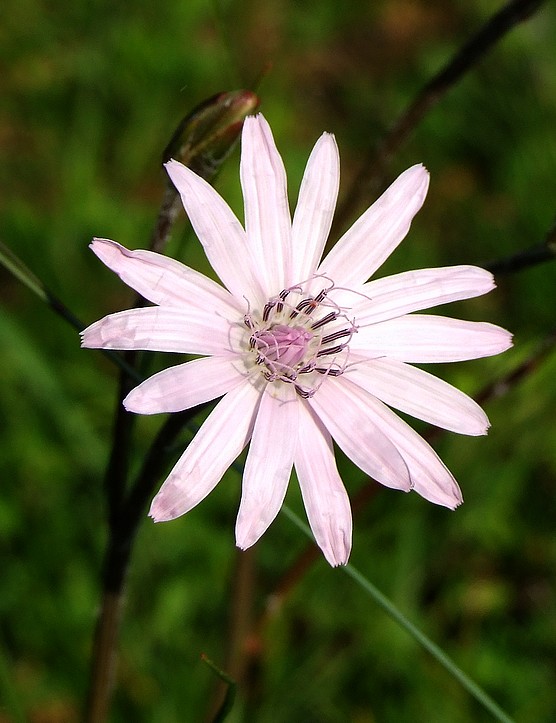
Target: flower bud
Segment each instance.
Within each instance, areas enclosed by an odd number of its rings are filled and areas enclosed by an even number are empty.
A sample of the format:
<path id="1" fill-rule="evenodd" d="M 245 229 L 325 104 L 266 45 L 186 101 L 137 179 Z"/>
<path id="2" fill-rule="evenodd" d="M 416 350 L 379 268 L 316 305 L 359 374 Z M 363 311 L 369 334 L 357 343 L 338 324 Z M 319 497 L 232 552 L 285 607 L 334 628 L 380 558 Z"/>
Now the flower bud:
<path id="1" fill-rule="evenodd" d="M 239 136 L 246 116 L 253 113 L 259 107 L 259 97 L 254 93 L 246 89 L 216 94 L 199 105 L 181 121 L 163 154 L 163 163 L 172 158 L 181 162 L 207 181 L 213 178 L 226 158 L 232 150 Z"/>

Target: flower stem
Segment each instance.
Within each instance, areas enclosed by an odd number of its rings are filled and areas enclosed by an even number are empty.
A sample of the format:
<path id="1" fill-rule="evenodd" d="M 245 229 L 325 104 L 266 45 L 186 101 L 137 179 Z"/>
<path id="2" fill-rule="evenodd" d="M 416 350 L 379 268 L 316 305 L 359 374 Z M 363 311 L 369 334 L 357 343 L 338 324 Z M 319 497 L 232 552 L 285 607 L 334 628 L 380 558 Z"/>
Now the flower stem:
<path id="1" fill-rule="evenodd" d="M 56 296 L 48 288 L 24 263 L 9 247 L 0 242 L 0 264 L 59 316 L 77 331 L 81 331 L 85 328 L 85 324 Z M 127 364 L 122 356 L 111 350 L 103 349 L 102 353 L 111 361 L 119 367 L 121 371 L 136 382 L 140 383 L 142 379 L 134 369 Z"/>
<path id="2" fill-rule="evenodd" d="M 93 667 L 91 673 L 91 683 L 85 717 L 86 723 L 102 723 L 107 720 L 116 666 L 117 641 L 124 600 L 123 589 L 116 592 L 105 592 L 102 601 L 98 624 L 95 631 L 92 654 Z"/>
<path id="3" fill-rule="evenodd" d="M 403 614 L 391 601 L 358 570 L 352 564 L 348 564 L 341 569 L 357 583 L 375 602 L 378 606 L 437 660 L 469 693 L 473 697 L 501 723 L 514 723 L 513 719 L 505 713 L 491 697 L 456 665 L 450 657 L 407 618 Z M 312 537 L 312 533 L 306 524 L 291 510 L 284 504 L 282 509 L 288 518 L 302 531 L 309 537 Z"/>
<path id="4" fill-rule="evenodd" d="M 483 25 L 452 57 L 445 66 L 420 89 L 409 105 L 393 124 L 377 147 L 370 148 L 366 154 L 359 170 L 337 209 L 330 238 L 338 238 L 339 233 L 356 211 L 362 200 L 376 192 L 384 184 L 387 163 L 409 137 L 424 117 L 461 78 L 506 34 L 516 25 L 529 19 L 547 0 L 510 0 Z"/>
<path id="5" fill-rule="evenodd" d="M 513 719 L 505 713 L 487 693 L 459 668 L 449 656 L 408 619 L 404 616 L 398 608 L 384 595 L 360 572 L 352 564 L 347 564 L 344 568 L 346 574 L 356 581 L 358 585 L 370 595 L 378 606 L 437 660 L 473 697 L 501 723 L 513 723 Z"/>
<path id="6" fill-rule="evenodd" d="M 514 273 L 543 262 L 556 260 L 556 220 L 546 234 L 543 242 L 506 258 L 483 265 L 484 268 L 490 271 L 493 275 L 498 276 L 509 273 Z"/>

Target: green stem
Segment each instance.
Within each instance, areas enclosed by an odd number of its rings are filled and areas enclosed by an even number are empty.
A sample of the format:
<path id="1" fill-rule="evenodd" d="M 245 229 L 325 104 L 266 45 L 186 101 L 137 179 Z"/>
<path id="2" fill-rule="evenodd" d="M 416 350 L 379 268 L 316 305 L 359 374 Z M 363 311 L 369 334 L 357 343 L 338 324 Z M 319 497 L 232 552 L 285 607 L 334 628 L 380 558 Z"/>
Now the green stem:
<path id="1" fill-rule="evenodd" d="M 514 719 L 507 715 L 489 695 L 465 673 L 460 669 L 448 655 L 419 629 L 375 586 L 359 571 L 352 564 L 348 564 L 341 569 L 350 577 L 367 593 L 384 612 L 404 629 L 408 634 L 434 657 L 453 677 L 459 681 L 463 688 L 501 723 L 514 723 Z M 306 535 L 312 539 L 311 529 L 293 512 L 285 504 L 282 508 L 287 517 Z"/>
<path id="2" fill-rule="evenodd" d="M 9 247 L 0 242 L 0 262 L 8 271 L 41 300 L 45 303 L 59 316 L 75 329 L 80 332 L 87 326 L 55 295 L 44 284 L 23 262 Z M 111 350 L 101 350 L 101 352 L 125 374 L 136 383 L 143 381 L 142 377 L 118 354 Z"/>

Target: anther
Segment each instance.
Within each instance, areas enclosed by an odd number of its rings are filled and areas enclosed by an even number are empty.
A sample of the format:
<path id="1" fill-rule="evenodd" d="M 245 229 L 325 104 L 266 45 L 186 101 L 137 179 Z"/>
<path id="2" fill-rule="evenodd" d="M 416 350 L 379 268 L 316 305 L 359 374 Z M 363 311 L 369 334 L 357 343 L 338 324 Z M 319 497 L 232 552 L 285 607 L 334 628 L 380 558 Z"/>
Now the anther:
<path id="1" fill-rule="evenodd" d="M 341 352 L 346 348 L 347 344 L 341 344 L 334 347 L 327 349 L 322 349 L 317 352 L 316 357 L 320 357 L 333 354 L 337 354 Z"/>
<path id="2" fill-rule="evenodd" d="M 314 367 L 314 371 L 324 375 L 335 377 L 340 376 L 345 370 L 341 368 L 330 368 Z"/>
<path id="3" fill-rule="evenodd" d="M 343 329 L 338 331 L 337 331 L 323 337 L 321 341 L 322 344 L 327 344 L 338 340 L 345 337 L 353 337 L 353 330 L 349 329 Z"/>
<path id="4" fill-rule="evenodd" d="M 310 329 L 314 330 L 319 328 L 337 319 L 338 317 L 338 312 L 330 312 L 330 313 L 321 318 L 311 325 Z"/>
<path id="5" fill-rule="evenodd" d="M 300 386 L 296 384 L 295 386 L 295 390 L 298 395 L 304 399 L 306 399 L 311 398 L 314 394 L 316 390 L 312 389 L 305 389 Z"/>

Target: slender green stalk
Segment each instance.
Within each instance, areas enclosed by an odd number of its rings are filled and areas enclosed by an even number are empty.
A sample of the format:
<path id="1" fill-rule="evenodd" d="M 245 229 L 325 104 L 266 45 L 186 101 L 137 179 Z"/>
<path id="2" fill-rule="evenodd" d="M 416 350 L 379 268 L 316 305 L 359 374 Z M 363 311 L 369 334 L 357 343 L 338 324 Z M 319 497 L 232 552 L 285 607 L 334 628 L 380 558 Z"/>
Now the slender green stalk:
<path id="1" fill-rule="evenodd" d="M 447 654 L 408 619 L 401 612 L 391 601 L 358 570 L 353 565 L 349 564 L 345 566 L 345 573 L 353 579 L 363 589 L 369 594 L 378 606 L 437 660 L 453 678 L 459 681 L 463 688 L 501 723 L 513 723 L 513 719 L 505 713 L 489 695 L 465 673 L 461 670 Z"/>
<path id="2" fill-rule="evenodd" d="M 204 654 L 200 657 L 226 686 L 226 691 L 222 702 L 219 708 L 213 717 L 211 723 L 223 723 L 232 709 L 236 694 L 237 685 L 234 679 L 227 673 L 216 666 L 213 661 Z"/>
<path id="3" fill-rule="evenodd" d="M 372 598 L 379 607 L 440 663 L 450 675 L 456 679 L 468 693 L 498 720 L 502 723 L 514 723 L 514 719 L 507 715 L 489 695 L 465 673 L 461 670 L 447 654 L 408 619 L 403 614 L 389 599 L 358 570 L 352 564 L 348 564 L 341 569 L 350 577 Z M 282 509 L 291 522 L 307 536 L 312 539 L 312 533 L 308 526 L 290 509 L 285 504 Z"/>
<path id="4" fill-rule="evenodd" d="M 86 325 L 57 297 L 45 285 L 24 263 L 9 247 L 0 242 L 0 263 L 17 279 L 58 315 L 78 331 L 82 331 Z M 110 350 L 101 350 L 104 355 L 119 368 L 124 374 L 137 383 L 141 382 L 142 378 L 135 369 L 128 365 L 122 356 Z"/>

